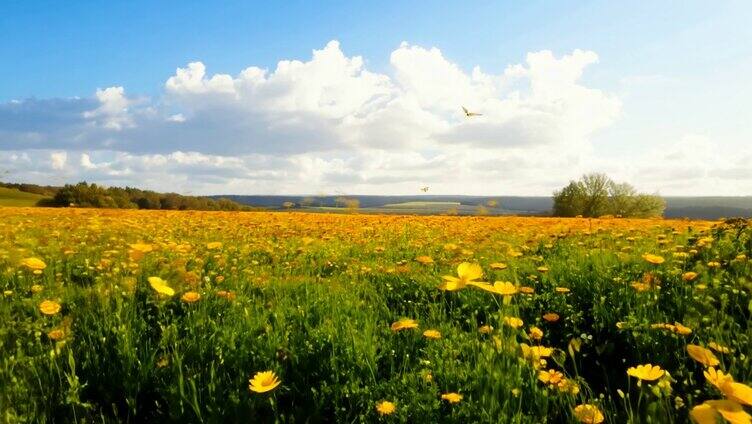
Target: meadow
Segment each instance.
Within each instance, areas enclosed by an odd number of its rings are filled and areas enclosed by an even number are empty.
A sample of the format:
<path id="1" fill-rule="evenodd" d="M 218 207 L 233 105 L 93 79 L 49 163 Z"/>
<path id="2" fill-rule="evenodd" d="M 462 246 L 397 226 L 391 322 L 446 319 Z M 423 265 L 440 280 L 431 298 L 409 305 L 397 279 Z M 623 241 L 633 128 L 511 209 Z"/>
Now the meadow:
<path id="1" fill-rule="evenodd" d="M 0 187 L 0 206 L 27 207 L 35 206 L 40 200 L 47 199 L 47 197 L 37 194 L 24 192 L 14 189 Z"/>
<path id="2" fill-rule="evenodd" d="M 0 422 L 256 422 L 583 423 L 750 422 L 752 367 L 752 301 L 752 226 L 745 220 L 710 221 L 335 214 L 284 212 L 197 212 L 24 208 L 0 208 Z"/>

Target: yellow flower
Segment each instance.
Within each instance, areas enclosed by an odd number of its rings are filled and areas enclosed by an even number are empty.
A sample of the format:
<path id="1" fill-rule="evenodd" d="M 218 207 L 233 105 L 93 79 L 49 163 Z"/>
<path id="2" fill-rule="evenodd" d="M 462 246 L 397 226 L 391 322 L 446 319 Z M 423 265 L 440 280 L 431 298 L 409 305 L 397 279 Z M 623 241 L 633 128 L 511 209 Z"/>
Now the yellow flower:
<path id="1" fill-rule="evenodd" d="M 574 408 L 574 415 L 577 420 L 582 423 L 589 424 L 599 424 L 603 422 L 605 418 L 603 414 L 597 406 L 592 404 L 580 404 Z"/>
<path id="2" fill-rule="evenodd" d="M 376 409 L 379 414 L 383 416 L 388 415 L 389 415 L 395 412 L 396 408 L 395 404 L 389 401 L 384 400 L 376 404 Z"/>
<path id="3" fill-rule="evenodd" d="M 556 385 L 565 379 L 564 374 L 560 372 L 553 369 L 549 369 L 548 371 L 539 371 L 538 380 L 546 384 Z"/>
<path id="4" fill-rule="evenodd" d="M 519 292 L 526 294 L 534 294 L 535 292 L 535 290 L 531 287 L 526 286 L 522 286 L 518 288 Z"/>
<path id="5" fill-rule="evenodd" d="M 517 293 L 517 287 L 510 282 L 506 282 L 496 281 L 493 285 L 486 283 L 473 282 L 469 282 L 468 285 L 479 288 L 483 290 L 491 293 L 500 295 L 505 296 L 510 296 Z"/>
<path id="6" fill-rule="evenodd" d="M 719 353 L 722 353 L 727 354 L 731 352 L 731 349 L 725 346 L 718 344 L 714 342 L 709 342 L 707 346 Z"/>
<path id="7" fill-rule="evenodd" d="M 520 318 L 516 317 L 510 317 L 506 316 L 508 317 L 504 317 L 504 322 L 511 327 L 516 329 L 521 327 L 524 323 L 523 322 Z"/>
<path id="8" fill-rule="evenodd" d="M 524 344 L 519 344 L 523 350 L 523 356 L 531 356 L 539 358 L 543 358 L 550 357 L 553 352 L 553 348 L 542 346 L 534 346 L 530 347 L 523 343 Z"/>
<path id="9" fill-rule="evenodd" d="M 659 366 L 655 365 L 647 364 L 642 365 L 638 365 L 637 367 L 631 367 L 627 369 L 627 374 L 638 379 L 648 381 L 652 381 L 656 380 L 664 375 L 664 371 Z"/>
<path id="10" fill-rule="evenodd" d="M 440 339 L 442 335 L 441 334 L 438 330 L 432 329 L 428 329 L 423 332 L 423 336 L 429 339 Z"/>
<path id="11" fill-rule="evenodd" d="M 693 344 L 688 344 L 686 349 L 690 357 L 696 361 L 706 366 L 713 367 L 720 363 L 716 356 L 709 350 L 701 346 Z"/>
<path id="12" fill-rule="evenodd" d="M 675 322 L 673 327 L 673 331 L 678 334 L 683 335 L 687 335 L 692 333 L 692 332 L 691 328 L 685 326 L 680 323 L 676 322 Z"/>
<path id="13" fill-rule="evenodd" d="M 727 382 L 720 388 L 722 392 L 727 398 L 740 403 L 750 406 L 752 406 L 752 387 L 742 383 L 736 382 L 730 381 L 732 382 Z"/>
<path id="14" fill-rule="evenodd" d="M 745 384 L 734 381 L 732 376 L 714 368 L 710 367 L 703 373 L 707 381 L 718 389 L 729 399 L 742 404 L 752 406 L 752 387 L 750 387 Z"/>
<path id="15" fill-rule="evenodd" d="M 44 290 L 43 286 L 38 284 L 34 284 L 31 288 L 32 293 L 38 293 Z"/>
<path id="16" fill-rule="evenodd" d="M 555 313 L 551 313 L 551 312 L 543 315 L 543 319 L 547 321 L 548 322 L 555 322 L 559 320 L 559 315 Z"/>
<path id="17" fill-rule="evenodd" d="M 540 346 L 534 346 L 532 347 L 522 342 L 520 345 L 522 357 L 529 362 L 536 369 L 546 366 L 547 362 L 544 358 L 548 357 L 552 354 L 553 350 L 552 348 Z"/>
<path id="18" fill-rule="evenodd" d="M 191 291 L 184 293 L 181 298 L 182 301 L 188 303 L 193 303 L 197 301 L 201 298 L 200 294 L 194 291 Z"/>
<path id="19" fill-rule="evenodd" d="M 717 424 L 717 419 L 718 413 L 713 407 L 706 403 L 691 408 L 690 415 L 692 420 L 698 424 Z"/>
<path id="20" fill-rule="evenodd" d="M 664 263 L 665 259 L 661 256 L 648 253 L 642 255 L 642 258 L 649 263 L 658 265 Z"/>
<path id="21" fill-rule="evenodd" d="M 216 294 L 220 297 L 231 301 L 235 299 L 236 298 L 236 294 L 234 292 L 230 291 L 223 290 L 219 290 Z"/>
<path id="22" fill-rule="evenodd" d="M 65 337 L 65 332 L 61 329 L 53 329 L 47 333 L 48 338 L 55 341 L 59 341 Z"/>
<path id="23" fill-rule="evenodd" d="M 733 382 L 733 378 L 731 375 L 727 374 L 720 370 L 716 370 L 714 367 L 710 367 L 702 373 L 704 374 L 707 381 L 720 390 L 726 383 Z"/>
<path id="24" fill-rule="evenodd" d="M 564 379 L 555 386 L 560 392 L 569 393 L 573 395 L 577 395 L 580 391 L 579 386 L 570 379 Z"/>
<path id="25" fill-rule="evenodd" d="M 642 292 L 647 291 L 653 288 L 653 286 L 652 285 L 640 282 L 633 282 L 630 287 L 634 288 L 637 292 Z"/>
<path id="26" fill-rule="evenodd" d="M 438 287 L 439 289 L 449 291 L 456 291 L 465 288 L 467 284 L 481 278 L 483 274 L 481 267 L 477 264 L 473 264 L 466 262 L 462 262 L 457 268 L 458 277 L 450 276 L 448 275 L 442 276 L 443 282 Z"/>
<path id="27" fill-rule="evenodd" d="M 134 250 L 141 253 L 148 253 L 152 251 L 153 251 L 153 246 L 150 244 L 140 243 L 136 243 L 134 244 L 130 244 L 129 247 Z"/>
<path id="28" fill-rule="evenodd" d="M 418 322 L 412 319 L 404 318 L 391 324 L 390 328 L 394 332 L 400 331 L 406 329 L 412 329 L 418 327 Z"/>
<path id="29" fill-rule="evenodd" d="M 39 309 L 43 314 L 48 315 L 54 315 L 61 311 L 61 306 L 58 302 L 51 300 L 43 300 L 39 305 Z"/>
<path id="30" fill-rule="evenodd" d="M 161 295 L 170 297 L 175 294 L 175 290 L 168 286 L 166 282 L 159 277 L 148 277 L 148 281 L 151 286 L 155 291 Z"/>
<path id="31" fill-rule="evenodd" d="M 682 274 L 682 280 L 687 282 L 692 281 L 698 276 L 698 273 L 690 271 Z"/>
<path id="32" fill-rule="evenodd" d="M 489 334 L 493 331 L 493 327 L 489 325 L 484 325 L 480 327 L 479 327 L 478 331 L 482 334 Z"/>
<path id="33" fill-rule="evenodd" d="M 692 409 L 691 414 L 694 419 L 700 424 L 711 423 L 715 424 L 718 413 L 727 421 L 731 423 L 738 424 L 748 423 L 752 422 L 752 417 L 743 408 L 740 404 L 731 400 L 710 400 Z"/>
<path id="34" fill-rule="evenodd" d="M 434 261 L 431 257 L 424 255 L 416 257 L 416 261 L 424 265 L 428 265 L 434 263 Z"/>
<path id="35" fill-rule="evenodd" d="M 455 404 L 460 402 L 463 398 L 463 395 L 453 392 L 448 392 L 450 393 L 445 393 L 441 395 L 441 398 L 451 404 Z"/>
<path id="36" fill-rule="evenodd" d="M 544 334 L 542 330 L 539 328 L 535 326 L 534 326 L 530 328 L 529 333 L 529 337 L 534 340 L 541 340 Z"/>
<path id="37" fill-rule="evenodd" d="M 262 393 L 270 391 L 276 388 L 281 382 L 273 371 L 265 371 L 263 372 L 257 372 L 249 381 L 249 387 L 250 391 L 258 393 Z"/>
<path id="38" fill-rule="evenodd" d="M 549 268 L 545 266 L 539 266 L 537 269 L 538 272 L 543 273 L 547 273 L 549 270 Z"/>
<path id="39" fill-rule="evenodd" d="M 513 249 L 509 249 L 507 253 L 509 256 L 514 257 L 519 257 L 523 255 L 523 253 Z"/>
<path id="40" fill-rule="evenodd" d="M 555 290 L 558 293 L 569 293 L 571 290 L 569 288 L 563 287 L 556 287 Z"/>
<path id="41" fill-rule="evenodd" d="M 502 270 L 507 268 L 507 265 L 503 263 L 497 262 L 490 264 L 490 268 L 496 270 Z"/>
<path id="42" fill-rule="evenodd" d="M 222 242 L 218 242 L 218 241 L 216 242 L 210 242 L 206 244 L 206 248 L 210 250 L 219 249 L 222 247 Z"/>
<path id="43" fill-rule="evenodd" d="M 40 271 L 45 269 L 47 265 L 41 259 L 34 257 L 29 257 L 31 258 L 26 258 L 21 261 L 21 265 L 33 271 Z"/>

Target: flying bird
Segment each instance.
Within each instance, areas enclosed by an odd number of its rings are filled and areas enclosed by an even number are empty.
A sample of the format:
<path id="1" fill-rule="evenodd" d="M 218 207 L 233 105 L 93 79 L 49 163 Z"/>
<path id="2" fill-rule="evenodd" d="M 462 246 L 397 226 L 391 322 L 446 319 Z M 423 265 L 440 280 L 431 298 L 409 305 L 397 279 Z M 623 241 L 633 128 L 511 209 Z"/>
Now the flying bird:
<path id="1" fill-rule="evenodd" d="M 464 111 L 466 117 L 481 116 L 482 116 L 482 114 L 468 111 L 468 109 L 463 106 L 461 106 L 463 111 Z"/>
<path id="2" fill-rule="evenodd" d="M 426 192 L 430 189 L 429 188 L 428 186 L 425 186 L 421 188 L 421 191 Z"/>

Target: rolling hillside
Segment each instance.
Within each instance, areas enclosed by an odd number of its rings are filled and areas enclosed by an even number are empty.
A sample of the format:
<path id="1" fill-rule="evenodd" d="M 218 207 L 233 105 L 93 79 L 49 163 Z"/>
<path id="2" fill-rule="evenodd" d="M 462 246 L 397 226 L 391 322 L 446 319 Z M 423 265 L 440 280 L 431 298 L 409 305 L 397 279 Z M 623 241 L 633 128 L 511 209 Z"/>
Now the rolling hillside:
<path id="1" fill-rule="evenodd" d="M 35 206 L 39 200 L 47 198 L 48 197 L 42 195 L 24 192 L 18 191 L 20 190 L 0 187 L 0 207 L 5 206 L 25 207 L 30 206 Z"/>

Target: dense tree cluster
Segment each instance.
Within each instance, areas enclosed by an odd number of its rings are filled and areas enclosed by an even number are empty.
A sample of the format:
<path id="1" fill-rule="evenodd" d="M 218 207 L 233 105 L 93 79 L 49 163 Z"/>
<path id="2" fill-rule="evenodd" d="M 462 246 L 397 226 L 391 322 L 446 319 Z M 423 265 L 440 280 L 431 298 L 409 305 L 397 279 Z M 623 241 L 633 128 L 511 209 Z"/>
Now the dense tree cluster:
<path id="1" fill-rule="evenodd" d="M 572 181 L 564 188 L 554 193 L 553 215 L 568 217 L 580 216 L 587 217 L 597 217 L 608 215 L 627 217 L 638 217 L 642 218 L 662 216 L 666 205 L 665 201 L 659 196 L 638 193 L 632 186 L 626 183 L 616 183 L 604 174 L 596 173 L 585 175 L 578 181 Z"/>
<path id="2" fill-rule="evenodd" d="M 195 210 L 222 210 L 227 211 L 248 210 L 248 207 L 227 199 L 214 199 L 206 197 L 180 195 L 175 193 L 160 193 L 128 187 L 123 188 L 117 187 L 105 187 L 84 182 L 73 185 L 69 184 L 59 188 L 51 199 L 43 201 L 42 206 L 110 208 L 139 209 Z"/>

